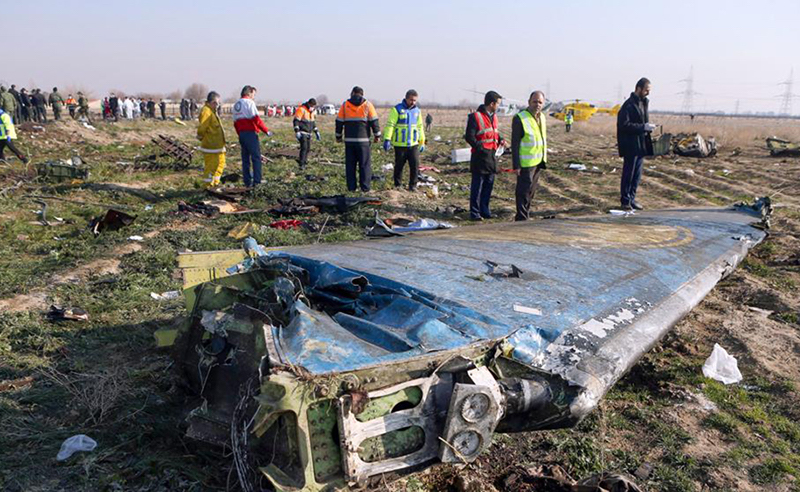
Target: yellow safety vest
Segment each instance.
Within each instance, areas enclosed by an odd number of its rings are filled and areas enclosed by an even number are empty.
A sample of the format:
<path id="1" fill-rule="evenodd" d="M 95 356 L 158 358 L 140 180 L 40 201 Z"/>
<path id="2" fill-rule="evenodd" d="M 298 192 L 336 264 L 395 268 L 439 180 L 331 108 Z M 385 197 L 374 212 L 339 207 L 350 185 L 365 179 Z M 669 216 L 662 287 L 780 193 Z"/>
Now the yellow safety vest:
<path id="1" fill-rule="evenodd" d="M 573 122 L 573 115 L 569 114 L 568 113 L 565 117 L 565 122 L 567 125 L 571 125 Z"/>
<path id="2" fill-rule="evenodd" d="M 540 114 L 541 125 L 537 124 L 536 119 L 526 109 L 518 114 L 523 126 L 524 134 L 521 140 L 519 153 L 520 157 L 520 166 L 524 168 L 537 166 L 546 160 L 546 150 L 547 146 L 546 135 L 546 122 L 544 114 Z"/>
<path id="3" fill-rule="evenodd" d="M 5 140 L 8 138 L 12 139 L 16 139 L 17 137 L 14 125 L 12 119 L 8 113 L 4 112 L 0 117 L 0 140 Z"/>

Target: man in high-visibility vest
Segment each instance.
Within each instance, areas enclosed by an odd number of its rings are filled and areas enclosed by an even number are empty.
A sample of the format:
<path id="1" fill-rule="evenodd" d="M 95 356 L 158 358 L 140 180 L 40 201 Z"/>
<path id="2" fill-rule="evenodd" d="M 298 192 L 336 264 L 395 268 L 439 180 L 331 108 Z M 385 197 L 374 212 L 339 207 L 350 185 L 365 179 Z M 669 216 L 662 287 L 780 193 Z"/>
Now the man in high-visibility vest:
<path id="1" fill-rule="evenodd" d="M 363 89 L 357 86 L 352 89 L 350 98 L 343 103 L 337 116 L 335 133 L 337 142 L 344 141 L 345 149 L 346 183 L 349 191 L 356 191 L 358 185 L 363 192 L 370 192 L 372 172 L 371 167 L 370 134 L 376 143 L 380 141 L 381 134 L 377 112 L 371 102 L 365 99 Z M 358 168 L 358 182 L 355 174 Z"/>
<path id="2" fill-rule="evenodd" d="M 13 120 L 10 114 L 1 109 L 0 110 L 0 161 L 4 161 L 4 151 L 7 146 L 24 164 L 28 164 L 28 160 L 17 148 L 13 142 L 17 137 Z"/>
<path id="3" fill-rule="evenodd" d="M 566 129 L 566 133 L 569 133 L 571 129 L 574 119 L 574 113 L 572 109 L 570 109 L 565 116 L 565 120 L 564 118 Z"/>
<path id="4" fill-rule="evenodd" d="M 219 106 L 220 96 L 217 92 L 211 91 L 207 96 L 207 100 L 200 113 L 197 136 L 201 143 L 199 150 L 204 154 L 204 170 L 203 179 L 205 188 L 213 188 L 219 186 L 221 176 L 225 167 L 226 159 L 226 142 L 224 130 L 217 112 Z"/>
<path id="5" fill-rule="evenodd" d="M 293 125 L 296 137 L 300 144 L 300 149 L 298 161 L 300 169 L 304 169 L 307 163 L 312 131 L 315 135 L 318 142 L 322 139 L 316 125 L 315 114 L 315 109 L 317 104 L 316 99 L 312 98 L 306 102 L 298 106 L 294 114 Z"/>
<path id="6" fill-rule="evenodd" d="M 547 144 L 546 117 L 541 111 L 545 102 L 545 97 L 542 91 L 534 91 L 530 96 L 527 108 L 514 116 L 512 120 L 512 163 L 514 172 L 517 176 L 515 196 L 516 200 L 516 210 L 515 221 L 521 221 L 528 220 L 530 206 L 536 191 L 541 174 L 546 167 L 547 157 Z"/>
<path id="7" fill-rule="evenodd" d="M 403 169 L 406 161 L 409 165 L 409 191 L 415 191 L 418 182 L 420 153 L 425 150 L 425 136 L 424 125 L 420 110 L 416 104 L 418 97 L 417 91 L 412 89 L 406 92 L 404 100 L 391 109 L 384 133 L 384 150 L 387 151 L 394 146 L 395 159 L 393 177 L 395 187 L 400 187 Z"/>
<path id="8" fill-rule="evenodd" d="M 69 111 L 70 117 L 75 120 L 75 116 L 77 105 L 77 101 L 73 96 L 72 94 L 69 94 L 67 99 L 65 103 Z"/>
<path id="9" fill-rule="evenodd" d="M 479 221 L 493 217 L 488 207 L 494 183 L 494 178 L 497 171 L 497 154 L 499 148 L 505 146 L 505 142 L 498 130 L 498 119 L 496 113 L 503 97 L 493 90 L 485 93 L 484 104 L 468 116 L 465 139 L 471 147 L 470 169 L 471 173 L 470 200 L 470 220 Z"/>

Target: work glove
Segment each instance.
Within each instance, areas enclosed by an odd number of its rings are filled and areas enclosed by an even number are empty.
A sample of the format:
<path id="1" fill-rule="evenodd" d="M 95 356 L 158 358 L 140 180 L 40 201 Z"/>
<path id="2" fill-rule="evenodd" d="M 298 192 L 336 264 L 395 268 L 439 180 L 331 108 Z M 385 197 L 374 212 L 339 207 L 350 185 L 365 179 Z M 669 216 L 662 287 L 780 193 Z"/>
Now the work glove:
<path id="1" fill-rule="evenodd" d="M 342 138 L 341 136 L 337 136 L 336 139 L 335 139 L 337 143 L 341 143 L 342 142 Z"/>
<path id="2" fill-rule="evenodd" d="M 391 147 L 391 143 L 390 140 L 385 140 L 383 144 L 383 149 L 388 152 L 389 151 Z"/>
<path id="3" fill-rule="evenodd" d="M 267 138 L 268 137 L 272 137 L 273 136 L 273 132 L 271 130 L 266 133 Z"/>
<path id="4" fill-rule="evenodd" d="M 302 134 L 299 130 L 295 135 L 298 140 L 301 140 L 302 138 Z"/>
<path id="5" fill-rule="evenodd" d="M 317 130 L 315 130 L 315 136 L 317 141 L 319 141 L 321 140 L 321 136 L 319 131 Z"/>
<path id="6" fill-rule="evenodd" d="M 655 130 L 657 126 L 653 124 L 649 123 L 645 123 L 644 126 L 644 130 L 647 132 L 651 132 Z"/>
<path id="7" fill-rule="evenodd" d="M 419 148 L 419 152 L 422 153 L 425 151 L 425 145 L 420 145 Z"/>

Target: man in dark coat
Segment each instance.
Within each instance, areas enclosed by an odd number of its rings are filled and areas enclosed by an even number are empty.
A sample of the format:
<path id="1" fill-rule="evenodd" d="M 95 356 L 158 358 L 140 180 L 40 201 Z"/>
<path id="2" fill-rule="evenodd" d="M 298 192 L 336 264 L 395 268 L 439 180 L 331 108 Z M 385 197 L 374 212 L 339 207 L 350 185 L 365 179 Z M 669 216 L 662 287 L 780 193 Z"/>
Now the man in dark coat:
<path id="1" fill-rule="evenodd" d="M 490 91 L 485 94 L 484 104 L 480 105 L 475 113 L 471 113 L 467 120 L 465 140 L 472 148 L 470 163 L 471 178 L 470 197 L 470 219 L 477 221 L 492 218 L 489 205 L 494 183 L 495 174 L 497 174 L 497 149 L 505 146 L 505 142 L 498 130 L 496 113 L 503 97 L 495 91 Z"/>
<path id="2" fill-rule="evenodd" d="M 112 93 L 109 99 L 109 104 L 111 113 L 116 123 L 119 119 L 120 111 L 120 106 L 119 99 L 116 95 Z"/>
<path id="3" fill-rule="evenodd" d="M 635 198 L 642 171 L 644 157 L 654 155 L 651 133 L 657 127 L 649 122 L 648 107 L 649 103 L 650 81 L 646 78 L 641 78 L 637 83 L 634 91 L 621 107 L 617 117 L 617 135 L 619 154 L 623 159 L 623 170 L 621 178 L 620 200 L 623 210 L 640 210 L 644 208 L 636 202 Z"/>

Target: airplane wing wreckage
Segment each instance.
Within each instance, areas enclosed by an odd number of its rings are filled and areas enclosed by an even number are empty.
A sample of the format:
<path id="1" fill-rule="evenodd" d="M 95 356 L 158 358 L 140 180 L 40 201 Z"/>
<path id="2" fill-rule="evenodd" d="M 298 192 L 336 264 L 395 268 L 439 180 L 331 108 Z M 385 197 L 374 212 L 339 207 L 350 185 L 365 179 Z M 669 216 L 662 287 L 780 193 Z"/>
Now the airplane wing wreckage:
<path id="1" fill-rule="evenodd" d="M 599 216 L 484 225 L 377 240 L 266 249 L 247 238 L 243 250 L 180 254 L 190 316 L 171 343 L 185 377 L 202 402 L 188 415 L 190 437 L 231 447 L 243 490 L 255 490 L 266 479 L 280 491 L 316 491 L 370 484 L 370 478 L 390 472 L 409 472 L 437 462 L 471 462 L 490 445 L 493 432 L 517 432 L 573 426 L 594 409 L 613 384 L 743 259 L 749 249 L 764 239 L 771 207 L 767 198 L 751 206 L 655 211 L 625 216 Z"/>

